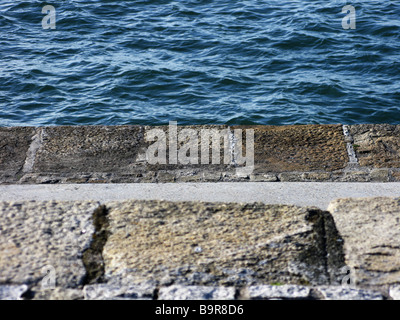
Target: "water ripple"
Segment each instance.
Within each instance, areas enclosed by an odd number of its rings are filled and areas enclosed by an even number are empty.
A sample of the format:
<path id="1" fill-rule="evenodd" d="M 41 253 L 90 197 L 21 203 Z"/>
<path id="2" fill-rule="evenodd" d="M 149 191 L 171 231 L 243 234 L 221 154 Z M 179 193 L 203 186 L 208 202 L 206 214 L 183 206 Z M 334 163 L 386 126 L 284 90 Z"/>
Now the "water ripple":
<path id="1" fill-rule="evenodd" d="M 41 26 L 43 1 L 1 1 L 0 6 L 0 126 L 19 125 L 145 124 L 159 125 L 175 119 L 180 124 L 261 124 L 276 125 L 318 123 L 400 123 L 400 3 L 392 1 L 353 1 L 357 15 L 357 26 L 355 30 L 342 30 L 341 21 L 344 16 L 340 11 L 347 1 L 290 1 L 286 2 L 245 0 L 234 1 L 188 0 L 125 1 L 71 0 L 54 4 L 57 10 L 57 30 L 43 30 Z"/>

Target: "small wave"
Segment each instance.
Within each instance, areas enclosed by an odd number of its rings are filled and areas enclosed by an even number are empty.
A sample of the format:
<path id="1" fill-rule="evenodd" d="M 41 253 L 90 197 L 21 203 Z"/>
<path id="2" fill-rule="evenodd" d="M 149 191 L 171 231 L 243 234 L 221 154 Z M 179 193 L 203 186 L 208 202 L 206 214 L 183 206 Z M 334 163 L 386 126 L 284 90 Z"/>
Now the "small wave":
<path id="1" fill-rule="evenodd" d="M 318 0 L 306 2 L 297 1 L 281 2 L 271 1 L 184 0 L 180 1 L 92 1 L 71 0 L 52 4 L 57 8 L 57 30 L 43 30 L 41 24 L 43 2 L 33 1 L 0 2 L 0 56 L 2 63 L 0 70 L 0 125 L 121 124 L 167 124 L 169 120 L 176 120 L 183 124 L 227 123 L 232 124 L 272 124 L 385 122 L 400 123 L 400 65 L 399 48 L 400 23 L 398 19 L 400 2 L 356 2 L 357 22 L 355 30 L 343 30 L 342 25 L 342 3 Z"/>

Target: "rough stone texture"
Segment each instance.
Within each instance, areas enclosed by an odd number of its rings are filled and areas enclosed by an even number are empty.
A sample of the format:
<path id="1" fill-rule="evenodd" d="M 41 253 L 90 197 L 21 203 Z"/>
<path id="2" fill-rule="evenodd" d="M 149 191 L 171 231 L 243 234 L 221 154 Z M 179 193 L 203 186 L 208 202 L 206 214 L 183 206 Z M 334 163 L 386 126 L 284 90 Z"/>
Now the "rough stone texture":
<path id="1" fill-rule="evenodd" d="M 31 289 L 32 295 L 32 300 L 83 300 L 84 298 L 83 291 L 80 289 L 73 289 L 60 287 L 52 289 L 43 289 L 40 287 L 35 287 Z"/>
<path id="2" fill-rule="evenodd" d="M 375 285 L 381 285 L 398 283 L 400 278 L 400 200 L 393 198 L 365 198 L 363 199 L 340 199 L 334 201 L 329 205 L 328 210 L 333 216 L 337 228 L 344 240 L 344 251 L 346 264 L 354 270 L 355 284 L 364 286 Z"/>
<path id="3" fill-rule="evenodd" d="M 165 133 L 166 143 L 166 154 L 167 164 L 147 164 L 148 171 L 161 172 L 167 175 L 170 174 L 174 177 L 181 177 L 190 176 L 191 172 L 195 173 L 200 172 L 207 171 L 211 173 L 217 172 L 218 173 L 229 170 L 234 174 L 234 169 L 231 165 L 232 160 L 231 149 L 231 144 L 228 125 L 197 125 L 181 126 L 177 125 L 177 136 L 179 137 L 182 131 L 187 129 L 194 130 L 197 141 L 197 146 L 198 152 L 197 163 L 186 164 L 182 164 L 181 159 L 178 158 L 176 164 L 171 164 L 170 159 L 171 145 L 169 135 L 169 126 L 156 126 L 152 127 L 148 126 L 145 127 L 145 138 L 150 130 L 161 129 Z M 211 136 L 209 137 L 207 153 L 208 151 L 208 164 L 202 164 L 201 160 L 202 152 L 201 145 L 202 147 L 201 130 L 209 130 L 211 135 L 213 130 L 222 135 L 221 136 L 219 142 L 219 164 L 213 164 L 211 156 L 212 154 L 212 143 Z M 189 142 L 188 137 L 184 142 L 177 138 L 177 147 L 178 155 L 181 147 Z M 224 158 L 224 153 L 225 147 L 229 152 L 229 157 Z M 155 142 L 147 142 L 147 146 L 152 144 Z M 226 130 L 227 135 L 222 134 Z M 144 155 L 142 154 L 141 158 L 143 159 Z M 169 180 L 162 180 L 166 182 Z"/>
<path id="4" fill-rule="evenodd" d="M 390 171 L 389 169 L 389 174 L 392 181 L 399 182 L 400 182 L 400 170 L 398 169 L 391 169 Z"/>
<path id="5" fill-rule="evenodd" d="M 255 129 L 255 136 L 254 147 L 255 157 L 255 172 L 266 172 L 315 171 L 319 170 L 330 171 L 342 169 L 346 166 L 348 159 L 342 126 L 340 125 L 291 125 L 289 126 L 233 126 L 232 129 Z"/>
<path id="6" fill-rule="evenodd" d="M 0 300 L 22 300 L 22 295 L 28 290 L 28 286 L 26 285 L 0 285 Z"/>
<path id="7" fill-rule="evenodd" d="M 71 300 L 87 299 L 92 300 L 171 299 L 175 300 L 216 299 L 298 299 L 363 300 L 400 299 L 400 274 L 399 244 L 400 198 L 373 198 L 369 199 L 343 199 L 332 202 L 329 208 L 332 214 L 312 208 L 278 205 L 186 202 L 140 201 L 112 202 L 101 206 L 96 202 L 0 202 L 0 299 Z M 42 287 L 46 265 L 52 265 L 56 273 L 55 289 Z M 346 274 L 342 269 L 350 269 L 353 282 L 351 287 L 337 286 Z M 92 269 L 85 255 L 92 250 L 91 254 L 104 269 Z M 90 279 L 108 281 L 87 285 Z M 93 270 L 102 274 L 90 277 Z"/>
<path id="8" fill-rule="evenodd" d="M 19 183 L 115 183 L 138 182 L 168 182 L 205 181 L 209 180 L 216 181 L 220 179 L 222 174 L 227 174 L 235 179 L 235 169 L 230 162 L 224 165 L 224 156 L 223 152 L 224 140 L 220 144 L 220 164 L 211 164 L 207 165 L 201 164 L 169 164 L 169 126 L 152 127 L 146 126 L 59 126 L 39 128 L 40 132 L 37 149 L 32 157 L 32 163 L 21 179 Z M 146 157 L 146 151 L 157 139 L 148 142 L 146 138 L 150 130 L 160 129 L 165 133 L 166 141 L 166 154 L 167 164 L 151 164 Z M 191 129 L 197 131 L 198 141 L 199 161 L 201 161 L 201 145 L 200 132 L 204 129 L 215 129 L 219 131 L 227 129 L 227 126 L 178 126 L 178 134 L 185 129 Z M 228 149 L 230 148 L 230 140 L 226 138 Z M 178 142 L 178 150 L 182 146 L 183 142 Z M 211 149 L 211 139 L 208 145 Z"/>
<path id="9" fill-rule="evenodd" d="M 243 295 L 245 299 L 280 299 L 309 299 L 311 292 L 311 288 L 306 286 L 286 285 L 263 285 L 259 286 L 253 286 L 249 287 L 244 290 Z"/>
<path id="10" fill-rule="evenodd" d="M 317 288 L 318 292 L 322 295 L 322 299 L 327 300 L 383 300 L 384 298 L 381 292 L 377 291 L 360 289 L 351 288 L 347 288 L 339 286 L 336 287 L 333 286 L 329 287 L 321 287 Z"/>
<path id="11" fill-rule="evenodd" d="M 371 166 L 377 168 L 400 168 L 400 125 L 376 124 L 363 124 L 361 125 L 354 125 L 350 126 L 350 131 L 353 138 L 354 147 L 360 166 Z"/>
<path id="12" fill-rule="evenodd" d="M 303 181 L 312 181 L 317 182 L 328 181 L 331 179 L 331 175 L 330 173 L 322 172 L 316 172 L 314 173 L 303 173 L 302 176 Z"/>
<path id="13" fill-rule="evenodd" d="M 175 286 L 164 287 L 160 288 L 159 293 L 158 299 L 161 300 L 234 300 L 235 298 L 236 289 L 232 287 L 219 287 L 197 286 L 185 286 L 173 285 Z"/>
<path id="14" fill-rule="evenodd" d="M 117 173 L 121 175 L 139 175 L 144 171 L 145 167 L 141 161 L 137 161 L 137 157 L 144 147 L 144 128 L 139 126 L 60 126 L 56 127 L 48 127 L 42 128 L 41 139 L 41 145 L 37 150 L 34 163 L 32 169 L 32 174 L 45 174 L 62 176 L 74 174 L 79 174 L 77 182 L 103 182 L 104 176 L 96 177 L 94 174 L 98 173 L 109 174 L 105 177 L 111 177 L 113 173 Z M 29 181 L 29 175 L 25 178 Z"/>
<path id="15" fill-rule="evenodd" d="M 347 126 L 348 135 L 345 136 L 342 125 L 243 126 L 211 125 L 183 126 L 177 126 L 177 136 L 184 130 L 191 129 L 196 133 L 198 153 L 198 163 L 183 164 L 179 161 L 175 164 L 170 163 L 169 126 L 84 126 L 26 127 L 0 128 L 0 183 L 108 183 L 242 181 L 350 181 L 359 182 L 378 181 L 382 182 L 400 181 L 400 126 L 388 125 L 359 125 Z M 233 135 L 236 129 L 242 129 L 242 150 L 245 157 L 247 128 L 254 130 L 254 171 L 238 174 L 238 154 L 235 150 L 239 138 Z M 201 132 L 206 129 L 223 135 L 219 143 L 219 164 L 212 164 L 209 157 L 209 164 L 201 164 L 202 148 Z M 146 156 L 146 150 L 156 141 L 147 141 L 148 133 L 154 129 L 163 131 L 165 135 L 167 164 L 150 164 Z M 177 142 L 177 153 L 190 139 Z M 225 163 L 224 146 L 228 149 L 229 156 Z M 210 138 L 207 151 L 211 155 L 212 143 Z M 348 153 L 348 148 L 354 150 L 352 158 Z M 223 130 L 227 133 L 224 137 Z"/>
<path id="16" fill-rule="evenodd" d="M 389 174 L 389 170 L 387 169 L 373 169 L 370 174 L 371 181 L 376 182 L 389 182 L 390 180 Z"/>
<path id="17" fill-rule="evenodd" d="M 302 181 L 302 174 L 298 172 L 283 172 L 285 173 L 281 173 L 277 176 L 279 177 L 279 181 L 284 182 L 291 182 Z"/>
<path id="18" fill-rule="evenodd" d="M 123 299 L 137 299 L 144 300 L 153 299 L 156 288 L 153 284 L 149 283 L 142 283 L 140 284 L 132 285 L 102 284 L 86 285 L 83 290 L 85 300 L 100 300 Z"/>
<path id="19" fill-rule="evenodd" d="M 0 178 L 1 182 L 6 182 L 10 183 L 18 181 L 25 163 L 26 156 L 35 132 L 35 128 L 29 127 L 0 127 Z"/>
<path id="20" fill-rule="evenodd" d="M 56 276 L 56 286 L 72 288 L 81 285 L 86 274 L 82 261 L 82 253 L 90 244 L 93 232 L 92 215 L 98 204 L 94 202 L 57 202 L 53 201 L 43 202 L 29 201 L 31 202 L 0 202 L 0 283 L 13 284 L 41 285 L 41 282 L 47 274 L 48 270 Z M 51 266 L 54 270 L 46 267 Z"/>
<path id="21" fill-rule="evenodd" d="M 227 286 L 239 286 L 280 282 L 299 284 L 326 284 L 336 279 L 335 270 L 342 266 L 338 236 L 335 231 L 327 213 L 315 208 L 302 208 L 293 206 L 254 204 L 234 204 L 187 202 L 142 201 L 129 201 L 120 203 L 115 202 L 106 204 L 109 209 L 110 236 L 104 248 L 103 255 L 105 266 L 105 279 L 128 279 L 132 284 L 150 280 L 164 286 L 174 284 L 190 285 Z M 336 257 L 334 261 L 329 257 Z"/>
<path id="22" fill-rule="evenodd" d="M 251 174 L 250 177 L 250 181 L 254 181 L 271 182 L 277 182 L 278 180 L 278 176 L 277 178 L 276 174 Z"/>

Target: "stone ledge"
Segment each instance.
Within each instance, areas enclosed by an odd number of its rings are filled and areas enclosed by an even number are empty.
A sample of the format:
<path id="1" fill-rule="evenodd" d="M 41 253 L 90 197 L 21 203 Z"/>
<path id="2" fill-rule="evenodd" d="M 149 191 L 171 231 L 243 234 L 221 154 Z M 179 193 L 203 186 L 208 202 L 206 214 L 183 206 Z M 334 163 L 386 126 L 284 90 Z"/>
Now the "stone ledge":
<path id="1" fill-rule="evenodd" d="M 400 168 L 400 126 L 396 125 L 380 124 L 373 125 L 371 124 L 363 124 L 361 125 L 356 125 L 350 126 L 350 132 L 353 138 L 353 144 L 360 166 L 376 168 Z"/>
<path id="2" fill-rule="evenodd" d="M 0 183 L 6 184 L 11 183 L 33 184 L 48 183 L 112 183 L 169 182 L 256 181 L 350 181 L 359 182 L 378 181 L 383 182 L 400 181 L 400 126 L 383 125 L 355 125 L 351 126 L 331 125 L 255 126 L 178 126 L 178 133 L 185 129 L 191 129 L 201 137 L 201 130 L 227 130 L 231 136 L 235 130 L 243 130 L 243 149 L 246 145 L 245 130 L 254 130 L 254 170 L 248 174 L 236 175 L 238 166 L 235 159 L 225 164 L 223 154 L 219 155 L 220 164 L 148 164 L 145 154 L 152 142 L 146 141 L 146 133 L 155 128 L 166 134 L 166 155 L 170 154 L 168 131 L 168 126 L 155 127 L 141 126 L 92 126 L 24 127 L 0 128 Z M 229 137 L 229 149 L 239 142 Z M 201 151 L 200 138 L 198 144 L 199 160 Z"/>
<path id="3" fill-rule="evenodd" d="M 374 286 L 393 285 L 400 282 L 400 198 L 367 198 L 365 199 L 339 199 L 331 202 L 328 208 L 334 219 L 336 226 L 344 241 L 344 247 L 345 260 L 354 284 L 362 286 Z"/>

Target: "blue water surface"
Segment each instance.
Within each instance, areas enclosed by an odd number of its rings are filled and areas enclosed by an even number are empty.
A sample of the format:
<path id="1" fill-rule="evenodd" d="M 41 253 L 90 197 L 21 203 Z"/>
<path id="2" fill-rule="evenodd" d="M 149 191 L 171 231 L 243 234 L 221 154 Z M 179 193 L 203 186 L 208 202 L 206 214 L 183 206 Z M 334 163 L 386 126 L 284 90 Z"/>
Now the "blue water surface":
<path id="1" fill-rule="evenodd" d="M 177 120 L 179 125 L 192 124 L 258 124 L 275 125 L 329 123 L 400 123 L 400 1 L 291 1 L 253 0 L 245 1 L 217 0 L 143 1 L 75 0 L 47 2 L 39 1 L 12 1 L 0 0 L 0 126 L 45 125 L 76 125 L 167 124 L 171 120 Z M 56 8 L 56 29 L 43 29 L 42 20 L 45 16 L 41 10 L 48 3 Z M 341 11 L 347 3 L 356 8 L 356 29 L 342 29 L 342 19 L 347 15 Z"/>

